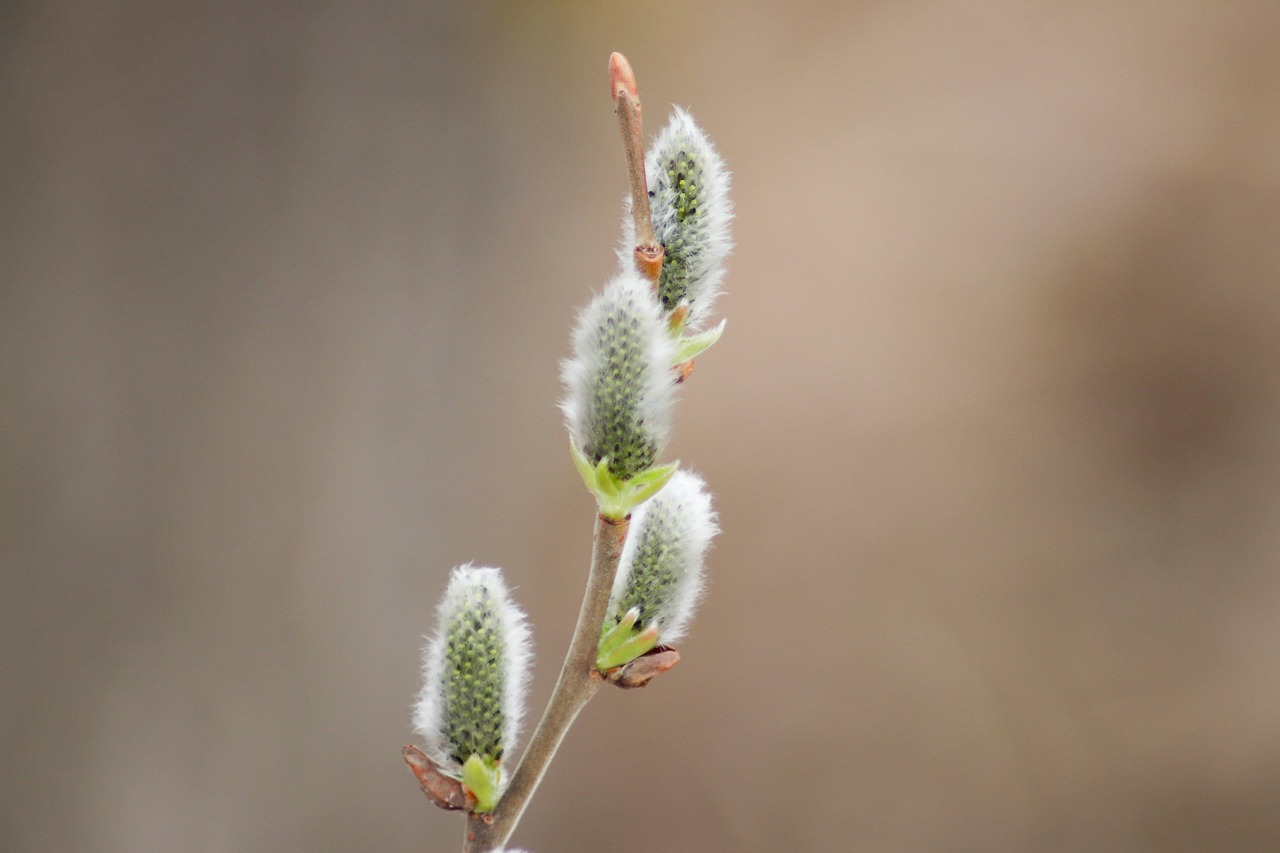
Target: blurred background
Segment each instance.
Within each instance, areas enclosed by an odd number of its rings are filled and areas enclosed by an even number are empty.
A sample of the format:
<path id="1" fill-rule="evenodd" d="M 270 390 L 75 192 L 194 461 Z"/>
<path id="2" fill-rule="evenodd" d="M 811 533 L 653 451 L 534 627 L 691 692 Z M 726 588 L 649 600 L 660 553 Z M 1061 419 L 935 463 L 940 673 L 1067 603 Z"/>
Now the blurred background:
<path id="1" fill-rule="evenodd" d="M 707 476 L 724 528 L 710 559 L 709 593 L 676 669 L 641 692 L 604 691 L 578 722 L 514 839 L 533 851 L 1280 850 L 1280 5 L 1273 2 L 470 3 L 74 2 L 4 3 L 0 23 L 0 841 L 3 851 L 458 851 L 463 820 L 431 807 L 402 763 L 422 641 L 449 568 L 466 560 L 503 566 L 532 619 L 539 655 L 529 715 L 537 719 L 563 655 L 589 560 L 593 507 L 572 466 L 557 404 L 572 315 L 611 274 L 626 181 L 604 73 L 610 50 L 632 59 L 653 134 L 673 103 L 690 107 L 734 170 L 737 244 L 720 308 L 728 330 L 685 387 L 671 457 Z"/>

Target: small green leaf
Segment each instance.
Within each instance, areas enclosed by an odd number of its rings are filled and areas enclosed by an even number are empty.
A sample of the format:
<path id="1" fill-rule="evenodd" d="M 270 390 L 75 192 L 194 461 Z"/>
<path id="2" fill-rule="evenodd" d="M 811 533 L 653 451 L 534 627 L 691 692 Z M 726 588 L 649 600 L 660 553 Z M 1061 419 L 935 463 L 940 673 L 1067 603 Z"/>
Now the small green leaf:
<path id="1" fill-rule="evenodd" d="M 571 443 L 571 454 L 576 467 L 584 483 L 593 494 L 597 491 L 598 487 L 597 473 L 595 468 L 581 451 L 577 447 L 572 441 Z"/>
<path id="2" fill-rule="evenodd" d="M 499 772 L 494 761 L 484 758 L 477 754 L 472 754 L 464 764 L 462 769 L 463 783 L 476 798 L 475 813 L 485 813 L 493 810 L 499 800 Z"/>
<path id="3" fill-rule="evenodd" d="M 608 628 L 604 629 L 598 646 L 597 669 L 607 669 L 600 662 L 606 660 L 619 646 L 633 635 L 633 629 L 639 615 L 639 611 L 633 608 L 626 613 L 619 622 Z"/>
<path id="4" fill-rule="evenodd" d="M 622 520 L 637 506 L 657 493 L 670 479 L 678 469 L 679 462 L 649 468 L 628 479 L 620 479 L 609 469 L 608 458 L 602 458 L 595 466 L 571 441 L 571 452 L 575 465 L 586 487 L 595 495 L 600 514 L 612 520 Z"/>
<path id="5" fill-rule="evenodd" d="M 667 465 L 651 468 L 627 481 L 630 487 L 628 495 L 624 498 L 626 503 L 625 512 L 628 513 L 637 506 L 650 498 L 662 489 L 669 481 L 679 468 L 679 461 Z"/>
<path id="6" fill-rule="evenodd" d="M 696 357 L 708 349 L 718 341 L 724 330 L 727 320 L 722 320 L 718 326 L 695 335 L 680 338 L 677 350 L 675 364 L 681 364 Z"/>
<path id="7" fill-rule="evenodd" d="M 606 501 L 615 500 L 622 494 L 624 486 L 622 481 L 617 478 L 610 469 L 608 457 L 603 457 L 596 466 L 594 473 L 596 479 L 598 494 L 602 496 Z"/>
<path id="8" fill-rule="evenodd" d="M 597 659 L 597 669 L 604 671 L 623 665 L 639 657 L 653 648 L 658 644 L 658 631 L 655 626 L 650 627 L 619 644 L 608 656 L 602 656 Z"/>

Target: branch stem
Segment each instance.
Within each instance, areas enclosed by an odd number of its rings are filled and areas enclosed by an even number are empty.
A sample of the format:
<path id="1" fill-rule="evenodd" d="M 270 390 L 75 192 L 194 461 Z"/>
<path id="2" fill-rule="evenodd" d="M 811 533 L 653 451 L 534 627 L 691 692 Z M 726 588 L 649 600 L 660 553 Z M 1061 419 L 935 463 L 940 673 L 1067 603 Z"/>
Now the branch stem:
<path id="1" fill-rule="evenodd" d="M 558 680 L 543 715 L 526 748 L 506 790 L 495 809 L 489 815 L 468 815 L 463 853 L 487 853 L 501 848 L 511 835 L 565 735 L 581 710 L 604 683 L 594 665 L 602 626 L 629 523 L 629 517 L 617 522 L 598 514 L 595 528 L 592 561 L 577 624 Z"/>
<path id="2" fill-rule="evenodd" d="M 652 223 L 644 156 L 642 121 L 642 110 L 634 72 L 624 56 L 616 52 L 610 56 L 609 69 L 611 92 L 623 145 L 632 200 L 632 214 L 636 244 L 634 249 L 636 268 L 656 284 L 660 274 L 664 250 L 656 239 Z"/>

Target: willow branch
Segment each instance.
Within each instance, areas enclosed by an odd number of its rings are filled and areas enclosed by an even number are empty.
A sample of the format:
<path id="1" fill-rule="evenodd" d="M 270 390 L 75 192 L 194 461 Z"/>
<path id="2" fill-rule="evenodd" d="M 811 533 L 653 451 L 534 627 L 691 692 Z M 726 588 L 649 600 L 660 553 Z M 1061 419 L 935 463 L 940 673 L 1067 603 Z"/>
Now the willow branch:
<path id="1" fill-rule="evenodd" d="M 642 122 L 642 110 L 634 71 L 624 56 L 616 52 L 610 55 L 609 66 L 610 87 L 623 145 L 632 200 L 632 214 L 636 244 L 634 251 L 637 269 L 656 284 L 660 274 L 664 251 L 662 246 L 656 240 L 652 224 L 644 157 Z"/>
<path id="2" fill-rule="evenodd" d="M 486 853 L 501 848 L 511 835 L 569 728 L 581 710 L 595 694 L 603 682 L 594 665 L 601 629 L 629 523 L 628 517 L 617 522 L 598 515 L 595 527 L 592 561 L 577 624 L 558 680 L 543 715 L 497 807 L 487 815 L 470 814 L 467 824 L 463 853 Z"/>

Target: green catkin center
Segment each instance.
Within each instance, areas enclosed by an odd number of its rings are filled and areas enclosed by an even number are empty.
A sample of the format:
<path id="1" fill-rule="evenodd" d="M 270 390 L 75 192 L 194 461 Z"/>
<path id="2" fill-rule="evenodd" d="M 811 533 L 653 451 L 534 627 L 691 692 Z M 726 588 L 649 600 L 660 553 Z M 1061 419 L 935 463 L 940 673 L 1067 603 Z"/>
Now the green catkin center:
<path id="1" fill-rule="evenodd" d="M 663 164 L 662 174 L 665 179 L 657 190 L 657 202 L 673 213 L 670 223 L 658 237 L 665 249 L 659 283 L 659 294 L 664 310 L 671 311 L 689 296 L 689 267 L 697 261 L 701 221 L 698 216 L 700 183 L 702 179 L 702 168 L 695 158 L 683 147 Z"/>
<path id="2" fill-rule="evenodd" d="M 646 336 L 637 307 L 628 303 L 613 310 L 597 331 L 596 348 L 604 357 L 604 363 L 593 385 L 588 410 L 587 442 L 582 452 L 595 464 L 607 456 L 611 473 L 622 479 L 627 479 L 653 466 L 658 450 L 656 442 L 649 433 L 640 412 L 648 382 L 647 372 L 650 368 L 645 350 Z"/>
<path id="3" fill-rule="evenodd" d="M 502 698 L 503 682 L 501 667 L 504 643 L 494 602 L 481 595 L 461 608 L 449 627 L 444 678 L 444 688 L 446 696 L 444 726 L 448 744 L 455 750 L 452 757 L 462 764 L 473 754 L 496 760 L 501 760 L 503 749 L 502 738 L 505 721 Z"/>
<path id="4" fill-rule="evenodd" d="M 678 533 L 678 523 L 664 504 L 649 509 L 642 534 L 636 544 L 626 585 L 614 615 L 616 624 L 633 607 L 640 613 L 635 626 L 636 633 L 657 622 L 662 629 L 667 605 L 675 592 L 683 557 L 683 545 Z"/>

